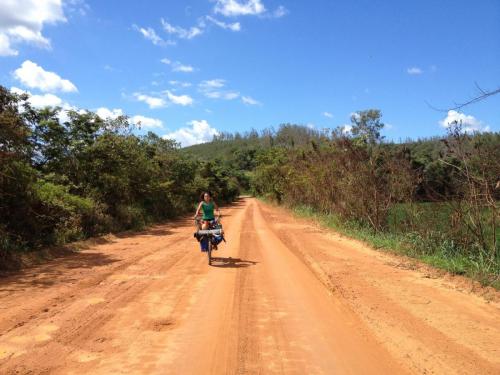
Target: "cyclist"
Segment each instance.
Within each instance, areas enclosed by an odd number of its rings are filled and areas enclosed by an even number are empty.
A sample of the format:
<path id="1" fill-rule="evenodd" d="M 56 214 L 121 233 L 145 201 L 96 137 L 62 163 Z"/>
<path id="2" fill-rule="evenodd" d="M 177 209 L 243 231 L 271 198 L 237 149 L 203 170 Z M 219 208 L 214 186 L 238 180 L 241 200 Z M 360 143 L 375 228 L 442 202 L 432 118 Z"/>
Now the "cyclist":
<path id="1" fill-rule="evenodd" d="M 195 220 L 197 219 L 200 214 L 200 211 L 202 211 L 201 228 L 203 230 L 209 229 L 210 225 L 216 222 L 214 214 L 214 211 L 217 211 L 217 218 L 221 217 L 220 210 L 218 206 L 214 201 L 211 193 L 208 191 L 202 194 L 200 198 L 201 201 L 198 205 L 196 212 L 194 216 Z M 204 240 L 200 242 L 203 251 L 206 244 Z M 218 247 L 215 245 L 215 249 Z"/>

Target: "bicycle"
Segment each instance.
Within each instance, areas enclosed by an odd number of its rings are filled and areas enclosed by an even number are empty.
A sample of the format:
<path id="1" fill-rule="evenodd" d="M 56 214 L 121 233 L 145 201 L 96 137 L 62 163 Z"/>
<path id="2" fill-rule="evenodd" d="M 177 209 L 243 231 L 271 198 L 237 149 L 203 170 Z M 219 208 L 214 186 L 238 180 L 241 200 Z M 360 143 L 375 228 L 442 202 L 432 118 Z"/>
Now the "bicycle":
<path id="1" fill-rule="evenodd" d="M 212 252 L 214 243 L 218 241 L 217 236 L 222 237 L 222 240 L 225 241 L 224 236 L 224 232 L 220 223 L 220 216 L 214 220 L 209 224 L 209 228 L 205 230 L 200 229 L 200 219 L 198 218 L 195 219 L 195 225 L 197 229 L 196 233 L 194 235 L 200 242 L 207 241 L 207 248 L 206 253 L 207 251 L 208 264 L 211 265 L 212 263 Z"/>

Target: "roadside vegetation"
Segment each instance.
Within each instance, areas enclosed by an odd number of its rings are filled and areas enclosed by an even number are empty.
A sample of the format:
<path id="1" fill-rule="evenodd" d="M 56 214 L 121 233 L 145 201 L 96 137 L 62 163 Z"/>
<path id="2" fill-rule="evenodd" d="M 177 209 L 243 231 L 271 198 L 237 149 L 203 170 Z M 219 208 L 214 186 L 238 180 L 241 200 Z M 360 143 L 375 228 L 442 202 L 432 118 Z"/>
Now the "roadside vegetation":
<path id="1" fill-rule="evenodd" d="M 339 129 L 329 132 L 322 132 L 295 125 L 283 125 L 277 131 L 267 130 L 261 133 L 222 135 L 211 143 L 195 146 L 186 151 L 196 155 L 217 155 L 228 160 L 236 167 L 244 169 L 250 180 L 251 190 L 255 195 L 292 208 L 302 215 L 311 216 L 345 234 L 365 241 L 375 247 L 388 249 L 417 258 L 453 273 L 467 275 L 489 285 L 500 286 L 500 133 L 467 134 L 459 123 L 451 124 L 445 137 L 397 143 L 386 142 L 381 134 L 383 124 L 380 111 L 372 109 L 355 113 L 352 117 L 351 130 Z"/>
<path id="2" fill-rule="evenodd" d="M 70 111 L 63 117 L 59 108 L 33 109 L 23 95 L 16 95 L 0 86 L 0 265 L 8 263 L 17 254 L 113 231 L 142 228 L 151 223 L 171 218 L 191 210 L 201 190 L 212 190 L 220 202 L 230 202 L 244 191 L 291 208 L 301 215 L 312 217 L 345 234 L 366 241 L 375 247 L 387 249 L 414 257 L 454 273 L 470 276 L 486 284 L 500 286 L 500 133 L 466 133 L 459 123 L 450 124 L 447 136 L 395 143 L 386 141 L 381 134 L 384 126 L 380 110 L 370 109 L 353 114 L 349 128 L 321 131 L 293 124 L 285 124 L 276 129 L 217 135 L 212 142 L 181 149 L 174 141 L 164 139 L 152 133 L 138 136 L 126 118 L 102 119 L 90 111 Z"/>
<path id="3" fill-rule="evenodd" d="M 60 108 L 36 109 L 30 106 L 26 95 L 17 95 L 0 86 L 0 267 L 12 266 L 20 254 L 29 251 L 33 252 L 50 245 L 58 245 L 109 232 L 142 228 L 148 224 L 180 215 L 193 208 L 202 190 L 212 190 L 220 202 L 230 202 L 240 194 L 238 177 L 224 165 L 197 160 L 184 155 L 174 141 L 163 139 L 152 133 L 142 136 L 133 135 L 133 128 L 126 117 L 105 120 L 88 111 L 70 111 L 63 117 Z"/>

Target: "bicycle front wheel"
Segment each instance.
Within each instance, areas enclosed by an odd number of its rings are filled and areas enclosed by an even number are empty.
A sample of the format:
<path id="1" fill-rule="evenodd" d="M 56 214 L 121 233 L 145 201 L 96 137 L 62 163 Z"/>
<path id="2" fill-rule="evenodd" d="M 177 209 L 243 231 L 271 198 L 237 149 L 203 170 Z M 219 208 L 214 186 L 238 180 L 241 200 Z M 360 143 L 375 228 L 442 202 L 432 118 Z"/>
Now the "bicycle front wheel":
<path id="1" fill-rule="evenodd" d="M 208 242 L 208 249 L 207 254 L 208 260 L 208 264 L 211 265 L 212 261 L 212 255 L 211 257 L 212 251 L 212 243 L 209 237 Z"/>

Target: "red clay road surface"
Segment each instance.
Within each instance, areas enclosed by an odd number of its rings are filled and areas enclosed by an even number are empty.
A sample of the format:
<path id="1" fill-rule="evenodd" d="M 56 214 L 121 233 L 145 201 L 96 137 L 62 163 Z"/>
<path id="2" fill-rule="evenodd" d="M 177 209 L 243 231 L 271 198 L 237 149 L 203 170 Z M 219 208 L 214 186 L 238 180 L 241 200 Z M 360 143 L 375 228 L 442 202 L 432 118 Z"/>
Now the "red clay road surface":
<path id="1" fill-rule="evenodd" d="M 489 301 L 452 280 L 433 276 L 403 259 L 369 249 L 358 242 L 341 237 L 308 221 L 294 218 L 285 210 L 269 206 L 249 197 L 223 210 L 228 243 L 215 254 L 218 258 L 211 268 L 192 236 L 193 226 L 189 219 L 156 226 L 142 233 L 121 235 L 95 241 L 88 249 L 0 280 L 0 374 L 351 374 L 500 374 L 500 309 L 495 291 Z"/>

